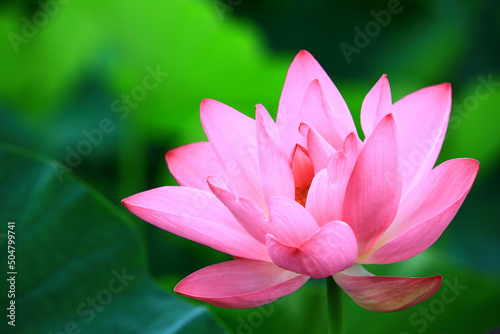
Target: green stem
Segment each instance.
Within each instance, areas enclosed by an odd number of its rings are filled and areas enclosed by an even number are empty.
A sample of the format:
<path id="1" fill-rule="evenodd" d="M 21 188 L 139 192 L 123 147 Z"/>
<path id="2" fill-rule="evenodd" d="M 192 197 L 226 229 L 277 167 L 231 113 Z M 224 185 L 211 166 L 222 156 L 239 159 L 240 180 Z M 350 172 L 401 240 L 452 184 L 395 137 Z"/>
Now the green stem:
<path id="1" fill-rule="evenodd" d="M 341 288 L 337 285 L 332 276 L 328 276 L 326 279 L 327 287 L 328 310 L 329 328 L 329 334 L 344 334 L 343 314 L 342 299 L 342 292 Z"/>

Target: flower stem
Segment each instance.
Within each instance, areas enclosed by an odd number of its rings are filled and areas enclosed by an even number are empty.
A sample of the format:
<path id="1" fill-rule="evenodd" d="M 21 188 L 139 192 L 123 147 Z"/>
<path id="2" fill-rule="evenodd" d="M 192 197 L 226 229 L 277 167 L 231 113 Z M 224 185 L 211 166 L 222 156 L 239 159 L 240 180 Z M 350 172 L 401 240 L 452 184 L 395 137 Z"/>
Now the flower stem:
<path id="1" fill-rule="evenodd" d="M 326 278 L 327 288 L 328 310 L 329 334 L 344 334 L 343 314 L 342 299 L 342 292 L 341 288 L 337 285 L 332 276 L 329 276 Z"/>

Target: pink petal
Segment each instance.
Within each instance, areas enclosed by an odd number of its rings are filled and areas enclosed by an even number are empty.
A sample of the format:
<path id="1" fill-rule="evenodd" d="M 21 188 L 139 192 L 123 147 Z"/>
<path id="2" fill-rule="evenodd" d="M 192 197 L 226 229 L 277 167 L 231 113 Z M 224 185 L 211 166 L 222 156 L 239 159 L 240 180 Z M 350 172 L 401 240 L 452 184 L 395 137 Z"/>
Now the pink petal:
<path id="1" fill-rule="evenodd" d="M 336 187 L 341 188 L 343 193 L 351 176 L 354 167 L 360 152 L 363 146 L 358 137 L 353 133 L 351 133 L 344 142 L 343 151 L 338 151 L 333 155 L 331 157 L 328 163 L 327 168 L 329 181 Z"/>
<path id="2" fill-rule="evenodd" d="M 359 244 L 359 255 L 362 256 L 372 249 L 393 221 L 397 211 L 401 194 L 401 177 L 386 177 L 390 175 L 398 175 L 398 157 L 394 121 L 391 114 L 383 118 L 365 144 L 358 157 L 346 189 L 342 212 L 342 220 L 349 224 L 354 231 Z"/>
<path id="3" fill-rule="evenodd" d="M 342 210 L 343 197 L 345 192 L 345 187 L 343 191 L 337 187 L 332 183 L 330 183 L 326 168 L 316 174 L 312 182 L 308 192 L 305 208 L 313 217 L 320 227 L 333 220 L 340 219 Z M 336 155 L 344 155 L 343 151 L 338 151 Z"/>
<path id="4" fill-rule="evenodd" d="M 269 221 L 267 224 L 266 229 L 267 233 L 271 234 L 286 245 L 293 246 L 299 246 L 304 242 L 319 229 L 319 227 L 314 219 L 305 208 L 295 201 L 284 197 L 273 197 L 270 199 L 269 212 Z"/>
<path id="5" fill-rule="evenodd" d="M 341 149 L 345 137 L 349 134 L 349 130 L 337 119 L 331 107 L 318 79 L 315 79 L 309 84 L 302 103 L 300 115 L 301 121 L 311 124 L 331 146 L 337 149 Z"/>
<path id="6" fill-rule="evenodd" d="M 363 263 L 371 263 L 386 264 L 405 260 L 418 254 L 430 247 L 439 237 L 452 220 L 471 188 L 479 168 L 479 163 L 472 159 L 456 159 L 444 162 L 426 175 L 401 203 L 399 211 L 393 223 L 381 239 L 377 248 Z"/>
<path id="7" fill-rule="evenodd" d="M 197 189 L 185 187 L 162 187 L 142 192 L 127 198 L 121 201 L 131 212 L 140 218 L 158 227 L 187 239 L 203 244 L 225 253 L 235 256 L 252 259 L 263 260 L 269 260 L 266 247 L 247 233 L 213 194 Z"/>
<path id="8" fill-rule="evenodd" d="M 181 186 L 187 186 L 203 190 L 209 190 L 207 179 L 208 176 L 217 176 L 227 178 L 229 177 L 223 167 L 218 160 L 212 149 L 211 145 L 207 142 L 198 142 L 179 147 L 168 151 L 165 156 L 167 164 L 172 175 Z"/>
<path id="9" fill-rule="evenodd" d="M 435 164 L 443 143 L 449 119 L 451 107 L 451 87 L 449 83 L 442 84 L 421 89 L 403 98 L 394 104 L 393 109 L 393 113 L 398 132 L 399 148 L 401 156 L 401 163 L 403 179 L 403 198 L 414 185 L 417 184 L 421 177 L 433 168 Z"/>
<path id="10" fill-rule="evenodd" d="M 265 236 L 267 233 L 266 226 L 268 222 L 266 214 L 249 199 L 245 197 L 238 197 L 229 191 L 225 183 L 220 178 L 214 177 L 208 177 L 208 183 L 213 193 L 229 210 L 245 230 L 257 240 L 263 244 L 265 243 Z"/>
<path id="11" fill-rule="evenodd" d="M 326 73 L 310 53 L 304 50 L 299 52 L 293 61 L 288 71 L 282 93 L 280 99 L 277 118 L 277 124 L 279 128 L 284 130 L 284 143 L 291 143 L 286 147 L 287 152 L 291 152 L 298 141 L 297 129 L 303 118 L 300 117 L 300 109 L 307 89 L 313 80 L 318 79 L 324 92 L 327 101 L 331 108 L 335 113 L 334 115 L 350 133 L 357 131 L 348 108 L 340 93 Z"/>
<path id="12" fill-rule="evenodd" d="M 308 153 L 313 164 L 314 168 L 314 172 L 317 173 L 327 167 L 328 161 L 335 151 L 335 149 L 315 130 L 312 126 L 307 123 L 301 123 L 299 130 L 307 139 L 307 145 Z"/>
<path id="13" fill-rule="evenodd" d="M 345 222 L 335 221 L 325 225 L 301 245 L 297 247 L 290 246 L 283 243 L 270 234 L 266 235 L 266 242 L 270 256 L 273 262 L 280 267 L 291 271 L 316 278 L 323 278 L 332 275 L 349 267 L 355 264 L 358 255 L 356 239 L 352 230 Z"/>
<path id="14" fill-rule="evenodd" d="M 280 131 L 265 108 L 261 105 L 256 105 L 256 115 L 258 146 L 260 171 L 262 186 L 264 197 L 267 203 L 270 197 L 275 196 L 282 196 L 295 199 L 295 191 L 294 178 L 291 167 L 288 161 L 288 156 L 284 151 L 280 149 L 281 142 Z"/>
<path id="15" fill-rule="evenodd" d="M 282 269 L 271 263 L 267 262 L 241 259 L 225 262 L 209 266 L 199 270 L 188 276 L 178 283 L 174 290 L 179 294 L 206 302 L 220 307 L 235 308 L 251 308 L 266 304 L 295 291 L 307 281 L 309 277 L 293 273 Z"/>
<path id="16" fill-rule="evenodd" d="M 346 139 L 344 143 L 344 151 L 337 151 L 331 157 L 328 163 L 327 169 L 317 173 L 309 189 L 308 196 L 306 203 L 306 209 L 310 212 L 317 222 L 320 227 L 333 220 L 339 220 L 342 216 L 342 210 L 346 188 L 356 161 L 358 155 L 361 148 L 358 144 L 359 139 L 352 133 Z"/>
<path id="17" fill-rule="evenodd" d="M 307 153 L 307 150 L 297 144 L 292 153 L 290 161 L 290 165 L 292 166 L 292 170 L 294 178 L 295 186 L 295 190 L 309 188 L 310 185 L 314 177 L 314 168 L 310 158 Z"/>
<path id="18" fill-rule="evenodd" d="M 351 275 L 349 270 L 335 274 L 334 278 L 337 284 L 360 306 L 368 310 L 378 312 L 392 312 L 406 309 L 424 301 L 433 295 L 440 287 L 442 280 L 442 276 L 437 276 L 417 278 L 406 277 L 368 276 Z"/>
<path id="19" fill-rule="evenodd" d="M 373 130 L 384 116 L 392 112 L 392 100 L 390 88 L 387 76 L 384 74 L 366 96 L 361 107 L 361 123 L 365 137 L 367 138 L 372 134 Z"/>
<path id="20" fill-rule="evenodd" d="M 260 183 L 256 128 L 255 120 L 252 119 L 230 107 L 217 101 L 208 99 L 204 99 L 201 104 L 200 109 L 200 115 L 203 128 L 216 155 L 221 162 L 230 176 L 236 191 L 240 196 L 245 196 L 251 199 L 261 207 L 265 206 Z"/>

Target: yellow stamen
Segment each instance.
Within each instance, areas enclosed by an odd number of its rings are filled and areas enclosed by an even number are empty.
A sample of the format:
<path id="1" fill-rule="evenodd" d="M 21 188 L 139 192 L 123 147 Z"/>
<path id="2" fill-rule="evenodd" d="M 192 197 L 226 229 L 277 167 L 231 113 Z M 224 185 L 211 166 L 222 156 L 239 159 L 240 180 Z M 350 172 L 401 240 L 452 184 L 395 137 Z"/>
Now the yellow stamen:
<path id="1" fill-rule="evenodd" d="M 310 185 L 303 187 L 299 187 L 295 188 L 295 201 L 305 207 L 307 197 L 310 186 Z"/>

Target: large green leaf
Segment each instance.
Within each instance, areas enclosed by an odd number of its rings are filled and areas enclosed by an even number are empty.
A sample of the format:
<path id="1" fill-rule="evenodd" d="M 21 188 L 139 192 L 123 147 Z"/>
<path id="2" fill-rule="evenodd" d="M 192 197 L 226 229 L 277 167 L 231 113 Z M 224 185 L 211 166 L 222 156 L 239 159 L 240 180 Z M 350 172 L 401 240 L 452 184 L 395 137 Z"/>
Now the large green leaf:
<path id="1" fill-rule="evenodd" d="M 15 300 L 15 328 L 8 325 L 4 314 L 0 327 L 2 333 L 81 333 L 118 333 L 218 333 L 223 332 L 203 307 L 192 307 L 167 294 L 154 284 L 147 274 L 143 247 L 132 226 L 122 214 L 101 196 L 60 170 L 60 166 L 32 153 L 2 144 L 0 148 L 0 202 L 2 206 L 1 217 L 1 267 L 6 273 L 8 267 L 7 238 L 8 222 L 15 222 L 15 266 L 8 271 L 15 271 L 15 298 L 9 298 L 5 290 L 1 293 L 0 302 L 4 311 L 11 300 Z"/>

